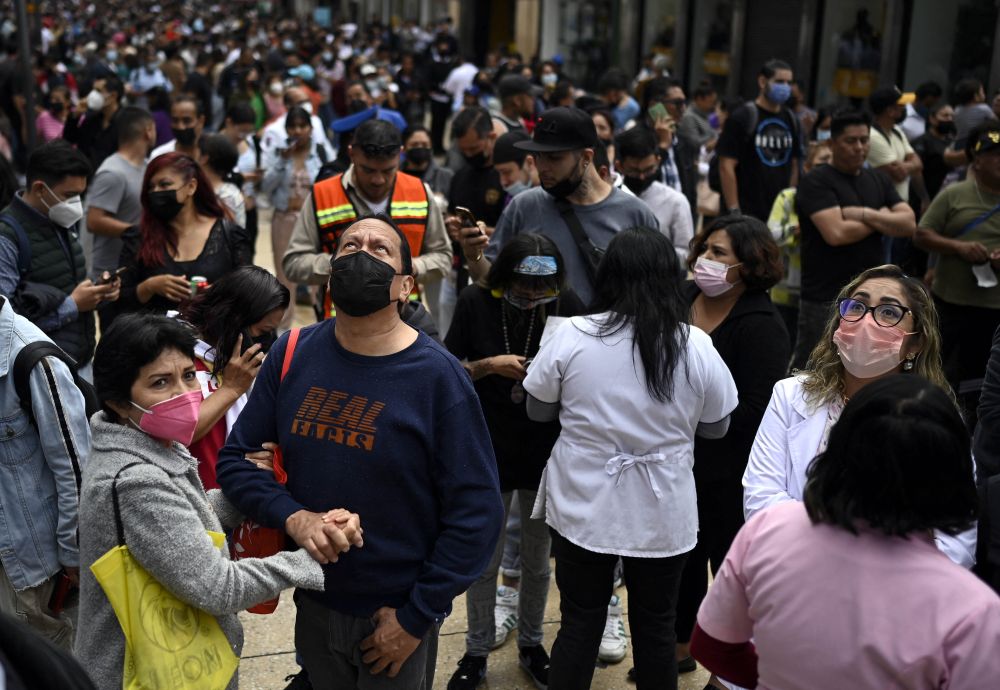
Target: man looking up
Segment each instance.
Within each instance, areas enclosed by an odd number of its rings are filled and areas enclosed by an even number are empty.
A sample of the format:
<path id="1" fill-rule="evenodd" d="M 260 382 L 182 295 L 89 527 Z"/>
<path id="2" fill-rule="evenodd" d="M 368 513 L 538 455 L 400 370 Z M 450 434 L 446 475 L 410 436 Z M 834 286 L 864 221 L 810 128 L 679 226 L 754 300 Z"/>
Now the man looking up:
<path id="1" fill-rule="evenodd" d="M 489 434 L 473 385 L 459 362 L 431 338 L 403 323 L 399 313 L 414 286 L 408 238 L 387 216 L 373 216 L 355 221 L 341 232 L 329 271 L 329 289 L 338 316 L 301 330 L 286 376 L 280 377 L 288 336 L 278 341 L 262 367 L 251 396 L 219 457 L 217 472 L 223 491 L 244 513 L 266 526 L 281 528 L 325 567 L 326 592 L 297 592 L 296 647 L 316 690 L 338 690 L 375 687 L 414 690 L 424 687 L 426 665 L 435 663 L 436 626 L 450 613 L 453 599 L 466 590 L 487 566 L 497 541 L 503 518 L 496 463 Z M 335 505 L 349 505 L 363 516 L 365 546 L 338 555 L 322 514 Z M 275 439 L 281 447 L 288 475 L 285 486 L 244 459 L 245 453 Z M 387 677 L 365 681 L 386 670 Z"/>

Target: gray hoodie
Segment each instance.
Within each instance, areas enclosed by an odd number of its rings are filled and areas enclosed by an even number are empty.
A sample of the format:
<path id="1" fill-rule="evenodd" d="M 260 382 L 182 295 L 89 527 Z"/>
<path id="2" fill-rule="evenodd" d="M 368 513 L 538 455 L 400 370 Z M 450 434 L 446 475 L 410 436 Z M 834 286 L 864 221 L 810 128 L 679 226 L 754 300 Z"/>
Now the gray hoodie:
<path id="1" fill-rule="evenodd" d="M 81 581 L 79 619 L 75 652 L 98 688 L 121 688 L 124 658 L 124 636 L 110 603 L 88 567 L 117 544 L 112 497 L 112 480 L 123 467 L 137 462 L 120 473 L 117 484 L 125 541 L 132 555 L 160 584 L 183 601 L 215 617 L 237 657 L 242 652 L 243 634 L 236 612 L 276 596 L 289 586 L 322 591 L 324 584 L 322 568 L 303 550 L 284 552 L 270 558 L 229 561 L 228 550 L 215 548 L 205 531 L 223 531 L 223 526 L 233 527 L 241 518 L 217 489 L 206 495 L 199 478 L 196 461 L 182 445 L 174 443 L 169 448 L 136 428 L 112 422 L 105 413 L 97 413 L 91 420 L 93 435 L 92 453 L 84 471 L 79 513 Z M 236 673 L 227 687 L 234 690 L 239 686 Z"/>

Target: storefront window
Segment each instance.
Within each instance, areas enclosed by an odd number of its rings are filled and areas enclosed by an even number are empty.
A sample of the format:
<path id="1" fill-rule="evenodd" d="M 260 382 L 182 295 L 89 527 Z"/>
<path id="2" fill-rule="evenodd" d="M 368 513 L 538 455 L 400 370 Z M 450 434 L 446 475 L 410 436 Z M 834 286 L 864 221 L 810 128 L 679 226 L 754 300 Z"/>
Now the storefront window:
<path id="1" fill-rule="evenodd" d="M 559 52 L 567 61 L 568 72 L 583 86 L 592 88 L 611 63 L 611 49 L 615 42 L 613 38 L 613 0 L 590 0 L 583 2 L 572 0 L 562 0 L 560 4 L 559 19 Z"/>
<path id="2" fill-rule="evenodd" d="M 998 16 L 997 6 L 994 0 L 953 0 L 949 2 L 934 0 L 915 0 L 906 58 L 904 88 L 911 91 L 925 81 L 935 81 L 943 87 L 948 95 L 957 81 L 967 77 L 976 77 L 985 84 L 989 82 L 989 70 L 993 54 L 993 43 Z"/>
<path id="3" fill-rule="evenodd" d="M 646 16 L 643 23 L 642 45 L 644 55 L 651 54 L 663 55 L 667 57 L 669 70 L 676 71 L 675 40 L 677 25 L 678 0 L 661 0 L 660 1 L 646 4 Z"/>
<path id="4" fill-rule="evenodd" d="M 720 93 L 726 93 L 731 78 L 730 55 L 732 46 L 733 0 L 707 0 L 695 3 L 693 35 L 693 43 L 691 53 L 691 75 L 690 84 L 695 85 L 706 79 L 710 80 Z"/>
<path id="5" fill-rule="evenodd" d="M 886 2 L 882 0 L 842 0 L 835 3 L 827 3 L 822 25 L 824 34 L 822 41 L 817 79 L 817 105 L 854 103 L 859 106 L 879 84 L 879 71 L 881 67 L 883 39 L 885 31 Z"/>

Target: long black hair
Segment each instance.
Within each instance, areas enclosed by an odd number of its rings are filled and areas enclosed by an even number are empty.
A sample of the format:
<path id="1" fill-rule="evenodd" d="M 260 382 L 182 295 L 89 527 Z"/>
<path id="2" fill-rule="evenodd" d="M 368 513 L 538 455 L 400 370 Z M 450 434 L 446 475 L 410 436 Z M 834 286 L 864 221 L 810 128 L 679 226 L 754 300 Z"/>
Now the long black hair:
<path id="1" fill-rule="evenodd" d="M 868 384 L 850 400 L 830 434 L 828 447 L 810 466 L 804 493 L 805 507 L 812 522 L 830 524 L 856 534 L 858 520 L 891 537 L 936 529 L 952 535 L 970 528 L 977 516 L 977 498 L 969 434 L 954 402 L 941 387 L 919 376 L 893 375 Z"/>
<path id="2" fill-rule="evenodd" d="M 634 350 L 639 353 L 645 372 L 646 386 L 650 396 L 661 402 L 671 401 L 673 391 L 673 376 L 687 341 L 687 332 L 683 325 L 687 319 L 687 308 L 681 292 L 681 276 L 679 262 L 675 251 L 667 238 L 657 231 L 644 227 L 636 227 L 620 231 L 611 241 L 597 271 L 591 312 L 596 314 L 610 311 L 610 318 L 600 323 L 599 337 L 613 335 L 627 328 L 633 331 Z"/>
<path id="3" fill-rule="evenodd" d="M 182 308 L 182 316 L 199 334 L 201 339 L 214 350 L 213 375 L 218 375 L 225 369 L 239 336 L 247 329 L 277 309 L 287 309 L 290 302 L 290 294 L 287 288 L 279 283 L 276 277 L 261 267 L 249 265 L 236 268 L 215 282 L 209 289 L 193 298 Z M 244 348 L 251 344 L 244 342 Z"/>

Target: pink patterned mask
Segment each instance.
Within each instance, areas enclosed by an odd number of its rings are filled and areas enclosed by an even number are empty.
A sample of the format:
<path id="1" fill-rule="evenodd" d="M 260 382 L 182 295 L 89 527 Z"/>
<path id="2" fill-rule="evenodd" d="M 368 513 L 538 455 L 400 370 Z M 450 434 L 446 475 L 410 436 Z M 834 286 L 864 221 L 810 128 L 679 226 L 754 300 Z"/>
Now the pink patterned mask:
<path id="1" fill-rule="evenodd" d="M 137 426 L 151 436 L 165 440 L 173 440 L 187 447 L 192 441 L 197 425 L 203 397 L 201 390 L 194 390 L 155 404 L 148 410 L 132 402 L 131 405 L 144 412 Z"/>
<path id="2" fill-rule="evenodd" d="M 900 353 L 905 336 L 914 334 L 904 331 L 898 327 L 885 327 L 878 324 L 867 315 L 858 321 L 852 322 L 841 320 L 833 336 L 833 340 L 845 369 L 854 376 L 861 379 L 875 378 L 891 371 L 901 364 Z"/>

